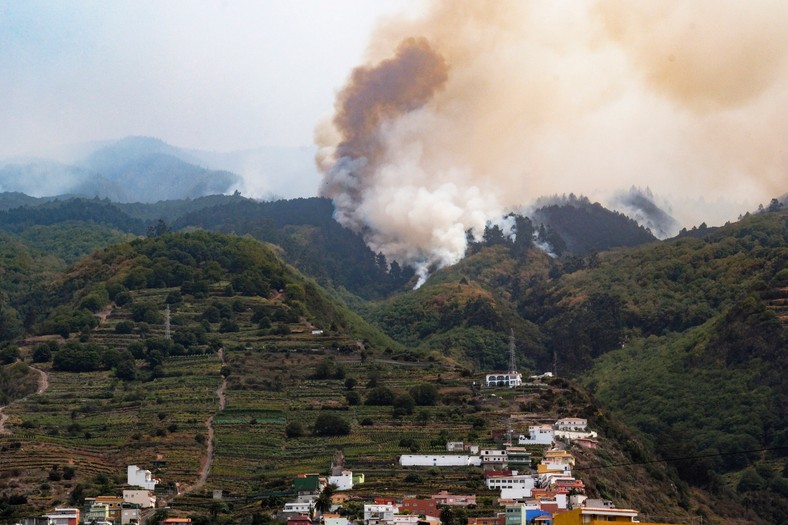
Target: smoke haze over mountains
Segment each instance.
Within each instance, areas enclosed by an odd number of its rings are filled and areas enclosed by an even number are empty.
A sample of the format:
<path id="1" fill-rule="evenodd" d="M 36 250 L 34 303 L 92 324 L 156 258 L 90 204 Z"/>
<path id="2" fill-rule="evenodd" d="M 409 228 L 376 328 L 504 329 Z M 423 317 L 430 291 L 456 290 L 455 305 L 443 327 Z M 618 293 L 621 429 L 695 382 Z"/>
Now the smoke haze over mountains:
<path id="1" fill-rule="evenodd" d="M 648 207 L 663 199 L 673 203 L 672 213 L 681 225 L 725 221 L 785 191 L 788 152 L 784 144 L 788 123 L 783 114 L 788 102 L 788 4 L 776 1 L 754 4 L 731 1 L 663 2 L 447 1 L 434 1 L 422 18 L 391 19 L 380 25 L 371 43 L 365 64 L 356 69 L 337 98 L 335 118 L 317 127 L 318 162 L 325 175 L 321 192 L 335 201 L 339 221 L 365 234 L 373 249 L 404 262 L 424 265 L 453 263 L 465 254 L 465 230 L 498 221 L 507 211 L 543 195 L 573 192 L 629 209 L 638 208 L 667 234 L 675 233 L 676 223 Z M 633 185 L 651 188 L 650 200 L 633 194 L 622 200 L 620 191 Z M 396 82 L 374 81 L 389 71 L 399 71 Z"/>

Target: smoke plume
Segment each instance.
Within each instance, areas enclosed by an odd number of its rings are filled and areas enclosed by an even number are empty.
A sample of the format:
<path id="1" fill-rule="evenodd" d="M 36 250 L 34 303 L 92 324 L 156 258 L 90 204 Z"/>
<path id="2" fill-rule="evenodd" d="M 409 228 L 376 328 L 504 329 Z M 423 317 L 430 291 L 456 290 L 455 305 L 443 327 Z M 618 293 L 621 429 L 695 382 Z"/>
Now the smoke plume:
<path id="1" fill-rule="evenodd" d="M 788 156 L 784 138 L 788 133 L 788 56 L 788 3 L 772 0 L 754 4 L 732 0 L 698 0 L 694 2 L 589 0 L 583 3 L 548 0 L 449 0 L 433 2 L 421 17 L 385 21 L 376 29 L 365 64 L 353 71 L 345 88 L 338 93 L 334 118 L 317 127 L 318 163 L 324 175 L 321 194 L 334 199 L 337 220 L 363 234 L 372 248 L 392 258 L 421 268 L 452 263 L 464 256 L 467 230 L 482 231 L 485 224 L 499 223 L 505 212 L 546 194 L 577 193 L 607 203 L 629 186 L 649 187 L 660 203 L 672 202 L 671 212 L 682 225 L 720 222 L 785 191 Z"/>
<path id="2" fill-rule="evenodd" d="M 679 224 L 666 210 L 655 202 L 655 197 L 649 188 L 643 189 L 632 186 L 627 192 L 620 192 L 614 196 L 613 205 L 643 226 L 649 228 L 657 238 L 664 239 L 676 235 L 679 231 Z"/>

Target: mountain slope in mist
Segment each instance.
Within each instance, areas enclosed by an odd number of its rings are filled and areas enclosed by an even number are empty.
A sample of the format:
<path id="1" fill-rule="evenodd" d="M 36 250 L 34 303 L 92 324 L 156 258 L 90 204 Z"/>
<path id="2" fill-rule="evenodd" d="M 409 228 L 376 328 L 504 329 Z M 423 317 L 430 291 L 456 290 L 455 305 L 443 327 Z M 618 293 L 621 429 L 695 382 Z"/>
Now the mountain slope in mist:
<path id="1" fill-rule="evenodd" d="M 17 192 L 36 197 L 43 197 L 68 194 L 80 194 L 88 196 L 99 195 L 116 201 L 125 198 L 125 193 L 121 186 L 90 170 L 80 167 L 60 163 L 43 159 L 37 159 L 24 163 L 12 163 L 4 165 L 0 170 L 0 190 L 7 192 Z"/>
<path id="2" fill-rule="evenodd" d="M 0 168 L 0 189 L 9 192 L 21 192 L 37 197 L 53 196 L 66 194 L 105 198 L 118 202 L 155 202 L 159 200 L 193 198 L 219 193 L 226 193 L 241 183 L 241 177 L 227 171 L 210 170 L 196 165 L 189 155 L 157 139 L 141 137 L 130 137 L 115 142 L 99 144 L 93 149 L 82 147 L 85 156 L 68 164 L 53 161 L 48 159 L 10 163 Z"/>

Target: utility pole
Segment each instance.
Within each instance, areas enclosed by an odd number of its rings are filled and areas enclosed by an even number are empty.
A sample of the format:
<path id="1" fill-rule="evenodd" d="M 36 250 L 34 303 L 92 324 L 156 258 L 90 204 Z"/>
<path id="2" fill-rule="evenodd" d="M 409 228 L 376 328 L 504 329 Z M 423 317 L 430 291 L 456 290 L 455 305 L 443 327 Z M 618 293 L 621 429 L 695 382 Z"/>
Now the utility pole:
<path id="1" fill-rule="evenodd" d="M 169 340 L 171 337 L 170 311 L 170 305 L 168 304 L 166 305 L 165 320 L 165 339 Z"/>
<path id="2" fill-rule="evenodd" d="M 515 340 L 514 336 L 513 329 L 510 329 L 509 344 L 510 357 L 509 362 L 509 373 L 513 374 L 517 373 L 517 369 L 515 347 Z"/>

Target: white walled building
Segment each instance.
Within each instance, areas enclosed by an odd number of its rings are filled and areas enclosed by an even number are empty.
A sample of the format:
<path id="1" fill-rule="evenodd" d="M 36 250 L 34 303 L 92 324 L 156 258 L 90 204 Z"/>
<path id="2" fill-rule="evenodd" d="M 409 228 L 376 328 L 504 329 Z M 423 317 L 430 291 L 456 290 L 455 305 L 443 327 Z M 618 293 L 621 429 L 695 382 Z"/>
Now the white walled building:
<path id="1" fill-rule="evenodd" d="M 152 477 L 151 471 L 142 469 L 135 465 L 127 465 L 127 484 L 133 486 L 138 486 L 148 490 L 154 490 L 159 481 Z"/>
<path id="2" fill-rule="evenodd" d="M 549 425 L 533 425 L 529 427 L 529 436 L 519 435 L 518 444 L 523 445 L 551 445 L 554 438 L 554 429 Z"/>
<path id="3" fill-rule="evenodd" d="M 419 516 L 411 514 L 412 515 L 404 515 L 394 514 L 392 521 L 393 525 L 417 525 L 420 520 Z"/>
<path id="4" fill-rule="evenodd" d="M 568 496 L 565 494 L 557 493 L 551 498 L 540 498 L 540 504 L 555 504 L 559 510 L 566 510 L 568 502 Z"/>
<path id="5" fill-rule="evenodd" d="M 457 442 L 447 442 L 446 449 L 449 452 L 462 452 L 466 449 L 465 448 L 464 442 L 461 441 Z"/>
<path id="6" fill-rule="evenodd" d="M 282 512 L 288 514 L 309 514 L 312 510 L 314 506 L 314 500 L 302 502 L 300 501 L 285 503 Z"/>
<path id="7" fill-rule="evenodd" d="M 121 511 L 121 525 L 127 525 L 133 522 L 139 523 L 141 519 L 141 510 L 138 508 L 122 508 Z"/>
<path id="8" fill-rule="evenodd" d="M 486 377 L 486 387 L 504 387 L 511 388 L 523 385 L 522 384 L 522 375 L 517 372 L 507 372 L 509 373 L 487 374 Z"/>
<path id="9" fill-rule="evenodd" d="M 326 518 L 324 514 L 323 521 L 323 525 L 351 525 L 349 520 L 347 518 L 339 516 L 337 517 L 327 517 Z"/>
<path id="10" fill-rule="evenodd" d="M 382 522 L 392 522 L 395 514 L 398 514 L 398 507 L 390 504 L 364 504 L 364 520 L 366 524 L 374 524 Z"/>
<path id="11" fill-rule="evenodd" d="M 519 487 L 517 488 L 513 488 L 501 489 L 500 494 L 500 500 L 523 500 L 531 497 L 533 487 Z"/>
<path id="12" fill-rule="evenodd" d="M 142 508 L 155 508 L 156 504 L 156 498 L 150 490 L 123 490 L 123 498 L 124 502 L 138 505 Z"/>
<path id="13" fill-rule="evenodd" d="M 481 458 L 478 456 L 462 455 L 401 455 L 398 463 L 402 466 L 449 467 L 481 466 Z"/>
<path id="14" fill-rule="evenodd" d="M 557 430 L 583 432 L 587 431 L 587 420 L 582 418 L 564 418 L 556 421 L 553 427 Z"/>
<path id="15" fill-rule="evenodd" d="M 490 477 L 485 480 L 486 487 L 491 490 L 496 490 L 527 487 L 528 488 L 534 488 L 535 484 L 535 479 L 533 475 L 521 474 L 523 475 L 500 476 Z"/>
<path id="16" fill-rule="evenodd" d="M 54 511 L 44 515 L 43 517 L 47 519 L 47 523 L 51 525 L 76 525 L 80 523 L 80 510 L 77 508 L 55 508 Z"/>
<path id="17" fill-rule="evenodd" d="M 345 490 L 351 490 L 353 487 L 353 475 L 352 471 L 348 470 L 344 470 L 338 475 L 332 475 L 328 477 L 328 485 L 336 485 L 336 490 L 344 491 Z"/>
<path id="18" fill-rule="evenodd" d="M 507 464 L 507 450 L 487 449 L 482 449 L 480 452 L 480 456 L 482 464 Z"/>

